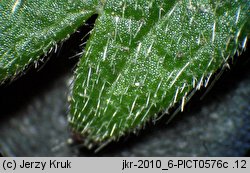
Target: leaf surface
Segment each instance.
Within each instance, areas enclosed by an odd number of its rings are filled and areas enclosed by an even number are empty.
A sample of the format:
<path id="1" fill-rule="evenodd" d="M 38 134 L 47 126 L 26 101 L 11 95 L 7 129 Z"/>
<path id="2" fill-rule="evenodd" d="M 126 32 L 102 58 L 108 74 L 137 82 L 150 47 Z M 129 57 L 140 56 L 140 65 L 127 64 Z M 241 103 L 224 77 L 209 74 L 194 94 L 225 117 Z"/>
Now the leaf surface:
<path id="1" fill-rule="evenodd" d="M 189 97 L 190 92 L 194 89 L 198 89 L 207 83 L 212 74 L 240 49 L 245 46 L 249 29 L 247 22 L 249 22 L 249 1 L 221 1 L 199 0 L 165 1 L 139 0 L 133 1 L 129 0 L 117 1 L 111 0 L 106 2 L 104 7 L 100 14 L 90 40 L 87 46 L 85 55 L 81 60 L 75 74 L 75 79 L 72 94 L 70 123 L 75 131 L 86 137 L 85 144 L 91 148 L 94 143 L 100 144 L 107 141 L 114 140 L 129 132 L 135 132 L 144 126 L 147 121 L 155 119 L 160 111 L 165 112 L 177 102 L 181 102 L 182 110 Z"/>
<path id="2" fill-rule="evenodd" d="M 46 53 L 60 41 L 66 38 L 84 23 L 90 16 L 94 14 L 99 3 L 95 0 L 76 1 L 70 0 L 1 0 L 0 3 L 0 82 L 10 77 L 15 76 L 25 69 L 27 65 L 38 60 L 41 55 Z"/>
<path id="3" fill-rule="evenodd" d="M 249 14 L 250 4 L 249 0 L 214 0 L 123 0 L 119 1 L 111 0 L 65 0 L 61 1 L 57 0 L 1 0 L 0 5 L 0 81 L 4 81 L 8 78 L 15 76 L 26 69 L 28 64 L 38 62 L 40 56 L 50 51 L 60 41 L 68 37 L 91 16 L 96 13 L 99 15 L 93 32 L 77 68 L 72 89 L 69 123 L 74 131 L 85 137 L 85 144 L 90 148 L 95 144 L 99 145 L 107 141 L 116 140 L 126 133 L 135 132 L 142 128 L 148 121 L 156 119 L 159 112 L 167 112 L 169 108 L 180 102 L 181 110 L 190 97 L 190 93 L 207 84 L 212 74 L 225 64 L 229 58 L 240 52 L 245 48 L 250 28 L 250 18 Z"/>

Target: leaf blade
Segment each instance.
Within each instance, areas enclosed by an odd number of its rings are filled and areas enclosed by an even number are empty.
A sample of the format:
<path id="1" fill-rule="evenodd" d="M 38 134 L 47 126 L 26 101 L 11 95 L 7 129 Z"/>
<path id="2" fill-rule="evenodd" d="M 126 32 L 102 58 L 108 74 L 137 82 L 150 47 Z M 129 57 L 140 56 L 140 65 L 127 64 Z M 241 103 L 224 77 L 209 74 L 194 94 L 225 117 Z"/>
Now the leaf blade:
<path id="1" fill-rule="evenodd" d="M 109 140 L 115 140 L 126 133 L 135 131 L 144 126 L 147 121 L 156 117 L 159 110 L 166 110 L 180 100 L 184 106 L 188 94 L 194 87 L 199 88 L 207 77 L 213 73 L 226 62 L 228 57 L 233 56 L 249 33 L 249 29 L 246 24 L 249 19 L 249 2 L 246 6 L 244 1 L 214 1 L 216 2 L 202 0 L 198 1 L 189 1 L 175 1 L 171 4 L 165 1 L 123 1 L 119 3 L 112 1 L 107 1 L 104 10 L 99 18 L 90 41 L 87 47 L 86 55 L 82 58 L 77 71 L 72 96 L 70 122 L 74 130 L 82 135 L 86 136 L 86 145 L 92 146 L 93 142 L 99 144 Z M 133 9 L 139 10 L 137 13 Z M 247 31 L 241 31 L 247 28 Z"/>
<path id="2" fill-rule="evenodd" d="M 0 75 L 0 82 L 10 77 L 15 76 L 25 69 L 27 65 L 38 60 L 42 54 L 46 54 L 49 50 L 59 42 L 67 37 L 83 24 L 88 18 L 96 12 L 96 6 L 98 5 L 98 1 L 93 0 L 85 1 L 86 2 L 78 1 L 71 2 L 70 0 L 66 1 L 61 1 L 37 0 L 31 1 L 15 0 L 11 2 L 8 0 L 4 0 L 0 2 Z"/>

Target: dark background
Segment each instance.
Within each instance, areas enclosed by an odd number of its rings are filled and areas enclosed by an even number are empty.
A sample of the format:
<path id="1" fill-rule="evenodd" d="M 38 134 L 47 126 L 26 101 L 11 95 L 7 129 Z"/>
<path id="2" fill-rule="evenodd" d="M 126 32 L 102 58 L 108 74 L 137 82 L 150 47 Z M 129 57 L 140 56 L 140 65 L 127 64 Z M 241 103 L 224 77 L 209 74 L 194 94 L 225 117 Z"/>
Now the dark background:
<path id="1" fill-rule="evenodd" d="M 250 143 L 250 69 L 249 48 L 239 57 L 235 56 L 230 65 L 231 69 L 226 69 L 222 76 L 205 96 L 202 100 L 201 98 L 206 90 L 198 91 L 185 108 L 183 113 L 178 113 L 174 119 L 167 125 L 168 114 L 155 125 L 149 124 L 146 129 L 142 130 L 138 135 L 130 134 L 124 137 L 118 142 L 114 142 L 109 145 L 98 153 L 85 148 L 79 143 L 74 143 L 70 140 L 71 134 L 67 124 L 68 103 L 67 98 L 69 91 L 69 85 L 72 78 L 74 69 L 79 58 L 76 54 L 80 53 L 87 38 L 82 40 L 82 39 L 93 26 L 94 16 L 87 24 L 74 34 L 65 42 L 59 44 L 59 50 L 55 53 L 50 53 L 47 57 L 43 57 L 43 62 L 40 63 L 39 69 L 35 69 L 33 65 L 19 78 L 11 82 L 7 82 L 0 86 L 0 151 L 5 156 L 245 156 L 249 155 Z"/>

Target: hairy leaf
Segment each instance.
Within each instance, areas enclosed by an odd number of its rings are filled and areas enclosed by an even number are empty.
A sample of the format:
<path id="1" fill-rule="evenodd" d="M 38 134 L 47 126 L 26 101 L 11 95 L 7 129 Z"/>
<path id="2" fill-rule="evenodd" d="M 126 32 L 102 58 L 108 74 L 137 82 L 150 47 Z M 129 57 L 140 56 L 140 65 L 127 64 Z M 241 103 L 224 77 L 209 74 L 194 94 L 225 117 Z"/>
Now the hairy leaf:
<path id="1" fill-rule="evenodd" d="M 98 4 L 97 0 L 80 1 L 68 0 L 1 0 L 0 3 L 0 82 L 7 78 L 18 74 L 27 67 L 28 64 L 32 62 L 37 61 L 42 54 L 46 54 L 52 46 L 56 46 L 59 41 L 66 38 L 80 26 L 84 24 L 84 21 L 90 17 L 96 10 Z"/>
<path id="2" fill-rule="evenodd" d="M 86 48 L 85 53 L 79 63 L 76 71 L 72 90 L 69 123 L 75 132 L 85 137 L 85 145 L 91 148 L 95 144 L 100 144 L 117 139 L 126 133 L 134 132 L 143 127 L 145 123 L 156 118 L 159 112 L 167 112 L 169 108 L 179 102 L 181 110 L 190 97 L 190 93 L 207 84 L 212 74 L 226 63 L 229 57 L 241 52 L 245 48 L 249 34 L 250 16 L 249 17 L 250 4 L 248 0 L 169 0 L 103 0 L 99 1 L 95 0 L 39 0 L 1 0 L 0 5 L 0 82 L 15 76 L 28 67 L 26 66 L 32 62 L 37 63 L 41 55 L 46 53 L 61 40 L 65 39 L 87 20 L 93 14 L 99 14 L 96 24 Z"/>
<path id="3" fill-rule="evenodd" d="M 85 55 L 81 60 L 76 72 L 72 96 L 70 123 L 75 131 L 86 137 L 85 144 L 92 148 L 93 143 L 100 144 L 107 141 L 114 140 L 129 132 L 135 132 L 144 126 L 146 122 L 155 118 L 160 111 L 167 112 L 170 107 L 180 101 L 182 110 L 189 97 L 189 93 L 194 89 L 198 89 L 207 83 L 212 74 L 220 67 L 227 62 L 228 58 L 236 53 L 237 49 L 245 46 L 249 29 L 247 25 L 249 21 L 249 1 L 233 1 L 229 0 L 223 1 L 198 0 L 164 1 L 141 0 L 133 1 L 129 0 L 117 1 L 111 0 L 106 2 L 104 8 L 100 13 L 90 40 L 87 46 Z"/>

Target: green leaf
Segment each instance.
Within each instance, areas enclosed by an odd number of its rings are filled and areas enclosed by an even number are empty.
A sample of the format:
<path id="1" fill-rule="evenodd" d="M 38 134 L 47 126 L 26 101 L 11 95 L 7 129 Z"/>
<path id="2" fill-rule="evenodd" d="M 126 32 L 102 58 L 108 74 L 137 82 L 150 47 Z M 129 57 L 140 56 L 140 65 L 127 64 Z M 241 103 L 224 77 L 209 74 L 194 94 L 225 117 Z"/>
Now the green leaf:
<path id="1" fill-rule="evenodd" d="M 9 78 L 13 77 L 25 70 L 30 63 L 38 63 L 39 57 L 47 53 L 60 41 L 68 37 L 91 16 L 97 13 L 99 16 L 86 49 L 84 57 L 80 60 L 75 75 L 71 98 L 71 105 L 69 121 L 73 131 L 85 137 L 85 145 L 91 148 L 95 144 L 100 144 L 114 140 L 127 133 L 134 132 L 143 127 L 147 122 L 156 118 L 159 112 L 167 112 L 169 108 L 180 102 L 182 109 L 190 97 L 190 93 L 207 84 L 212 74 L 226 63 L 228 58 L 241 51 L 245 48 L 250 28 L 250 18 L 249 14 L 250 4 L 248 0 L 226 0 L 222 1 L 202 0 L 124 0 L 120 1 L 110 0 L 52 0 L 0 0 L 0 81 L 2 82 Z"/>
<path id="2" fill-rule="evenodd" d="M 128 132 L 135 132 L 143 127 L 145 123 L 156 118 L 160 111 L 165 112 L 177 102 L 181 102 L 182 110 L 192 90 L 196 90 L 207 83 L 212 74 L 240 49 L 245 47 L 249 30 L 249 10 L 250 4 L 246 1 L 217 1 L 203 0 L 161 1 L 143 0 L 131 1 L 127 0 L 119 1 L 110 0 L 106 2 L 104 8 L 100 12 L 94 30 L 86 48 L 86 53 L 80 62 L 75 74 L 74 84 L 72 93 L 70 123 L 74 131 L 84 136 L 86 145 L 91 148 L 95 144 L 100 144 L 117 139 Z"/>
<path id="3" fill-rule="evenodd" d="M 79 26 L 83 25 L 85 20 L 89 18 L 96 10 L 98 4 L 97 0 L 80 1 L 64 0 L 11 0 L 1 0 L 0 3 L 0 82 L 12 76 L 15 76 L 25 69 L 30 62 L 37 62 L 41 55 L 46 53 L 61 40 L 69 37 L 70 34 L 76 31 Z"/>

